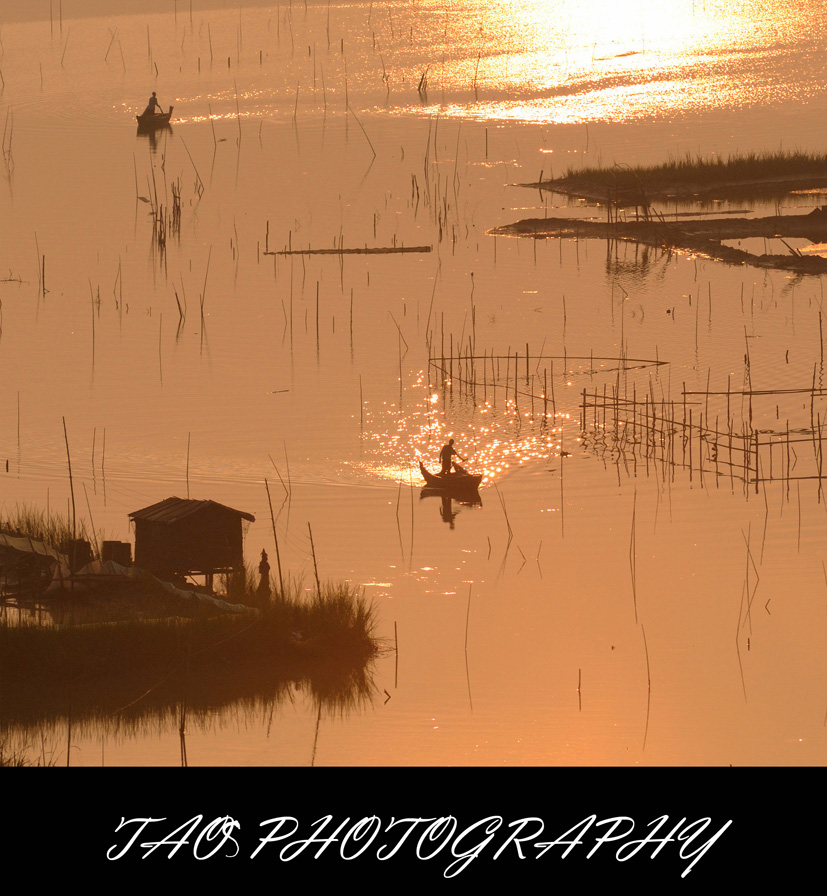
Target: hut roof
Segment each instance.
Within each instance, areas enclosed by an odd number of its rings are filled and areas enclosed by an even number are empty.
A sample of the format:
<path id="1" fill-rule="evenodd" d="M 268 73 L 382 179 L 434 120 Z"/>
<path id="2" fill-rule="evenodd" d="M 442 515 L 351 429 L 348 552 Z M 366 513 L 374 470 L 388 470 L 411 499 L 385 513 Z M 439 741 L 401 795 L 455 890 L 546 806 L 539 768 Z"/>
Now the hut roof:
<path id="1" fill-rule="evenodd" d="M 133 520 L 144 520 L 162 524 L 171 524 L 209 508 L 215 508 L 251 522 L 255 522 L 255 517 L 251 514 L 231 508 L 211 500 L 181 499 L 177 497 L 171 497 L 129 514 L 129 518 Z"/>

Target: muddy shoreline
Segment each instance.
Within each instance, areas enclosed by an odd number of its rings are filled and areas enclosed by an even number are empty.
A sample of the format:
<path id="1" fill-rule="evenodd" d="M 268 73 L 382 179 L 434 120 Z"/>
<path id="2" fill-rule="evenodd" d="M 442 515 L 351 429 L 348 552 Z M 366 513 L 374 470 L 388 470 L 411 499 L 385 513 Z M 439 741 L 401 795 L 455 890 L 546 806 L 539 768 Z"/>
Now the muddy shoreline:
<path id="1" fill-rule="evenodd" d="M 817 209 L 806 215 L 771 216 L 759 218 L 734 217 L 671 221 L 662 216 L 624 220 L 613 219 L 601 222 L 573 218 L 557 217 L 524 219 L 489 231 L 492 235 L 502 235 L 541 238 L 599 239 L 632 241 L 653 247 L 700 255 L 729 264 L 744 265 L 793 271 L 797 273 L 818 275 L 827 272 L 827 258 L 799 254 L 791 248 L 788 254 L 758 254 L 723 245 L 723 241 L 756 238 L 790 239 L 804 238 L 816 243 L 827 241 L 827 210 Z"/>

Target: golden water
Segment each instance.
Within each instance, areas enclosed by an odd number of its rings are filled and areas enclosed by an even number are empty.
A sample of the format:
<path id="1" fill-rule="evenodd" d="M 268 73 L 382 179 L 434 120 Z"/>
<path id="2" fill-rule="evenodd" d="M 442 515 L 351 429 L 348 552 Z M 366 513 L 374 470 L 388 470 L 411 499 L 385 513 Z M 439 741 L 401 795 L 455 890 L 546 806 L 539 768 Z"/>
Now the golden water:
<path id="1" fill-rule="evenodd" d="M 757 494 L 731 479 L 587 451 L 580 440 L 581 393 L 617 385 L 619 356 L 649 362 L 623 380 L 660 397 L 744 387 L 747 350 L 753 389 L 807 388 L 822 375 L 822 280 L 590 242 L 494 239 L 487 230 L 523 218 L 573 212 L 566 200 L 516 186 L 579 164 L 650 163 L 683 156 L 823 146 L 823 49 L 817 3 L 428 3 L 226 7 L 220 3 L 137 4 L 130 14 L 101 16 L 95 3 L 66 2 L 59 22 L 56 4 L 3 4 L 0 106 L 4 155 L 0 193 L 0 455 L 3 507 L 23 502 L 65 511 L 69 497 L 63 419 L 69 436 L 79 510 L 110 538 L 130 540 L 127 514 L 170 495 L 212 498 L 256 515 L 245 542 L 249 561 L 273 547 L 265 478 L 272 489 L 284 566 L 311 582 L 310 522 L 322 577 L 361 584 L 378 605 L 378 635 L 394 648 L 376 662 L 374 701 L 345 714 L 318 713 L 305 691 L 271 714 L 227 706 L 189 728 L 190 765 L 549 765 L 820 764 L 825 756 L 825 503 L 813 480 L 769 485 Z M 127 730 L 105 720 L 72 736 L 72 765 L 179 763 L 179 726 L 172 720 Z M 439 446 L 451 435 L 472 468 L 488 474 L 479 507 L 421 498 L 417 458 L 435 467 Z M 446 385 L 428 361 L 472 343 L 476 356 L 501 357 L 497 390 L 489 362 L 484 393 Z M 158 250 L 146 200 L 168 203 L 175 183 L 182 195 L 181 230 Z M 267 250 L 431 244 L 424 254 L 271 256 Z M 134 116 L 153 89 L 177 120 L 154 141 L 136 133 Z M 11 738 L 65 761 L 65 719 L 37 731 L 9 728 Z M 785 402 L 772 426 L 808 424 L 810 403 Z M 505 364 L 520 353 L 518 407 L 508 401 Z M 557 414 L 543 421 L 540 381 L 550 371 Z"/>

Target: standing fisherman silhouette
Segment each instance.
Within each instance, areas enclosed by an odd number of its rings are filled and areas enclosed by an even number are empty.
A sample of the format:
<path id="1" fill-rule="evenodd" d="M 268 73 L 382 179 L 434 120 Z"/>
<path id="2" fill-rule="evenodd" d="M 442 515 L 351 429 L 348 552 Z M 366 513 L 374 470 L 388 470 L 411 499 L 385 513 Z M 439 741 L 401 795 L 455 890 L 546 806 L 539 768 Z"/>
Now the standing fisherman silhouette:
<path id="1" fill-rule="evenodd" d="M 148 104 L 142 115 L 154 114 L 156 111 L 160 111 L 161 108 L 156 96 L 156 92 L 153 91 L 151 96 L 149 99 Z"/>
<path id="2" fill-rule="evenodd" d="M 461 460 L 466 461 L 466 459 L 453 448 L 454 442 L 453 438 L 440 450 L 441 472 L 443 474 L 448 474 L 451 472 L 452 462 L 452 456 L 458 456 Z"/>

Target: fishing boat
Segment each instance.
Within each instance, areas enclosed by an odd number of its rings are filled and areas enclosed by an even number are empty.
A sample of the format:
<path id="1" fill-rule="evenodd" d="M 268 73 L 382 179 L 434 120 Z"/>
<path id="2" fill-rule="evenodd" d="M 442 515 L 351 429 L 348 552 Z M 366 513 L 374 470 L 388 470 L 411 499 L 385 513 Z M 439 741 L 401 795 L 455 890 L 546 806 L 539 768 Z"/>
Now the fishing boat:
<path id="1" fill-rule="evenodd" d="M 138 126 L 142 128 L 151 128 L 163 126 L 169 124 L 174 106 L 170 106 L 168 112 L 164 113 L 148 112 L 140 115 L 136 115 Z"/>
<path id="2" fill-rule="evenodd" d="M 447 474 L 442 473 L 434 474 L 428 471 L 420 460 L 419 464 L 421 473 L 429 487 L 442 490 L 465 491 L 476 489 L 480 484 L 482 479 L 481 475 L 472 474 L 457 464 L 453 465 L 454 471 Z"/>

